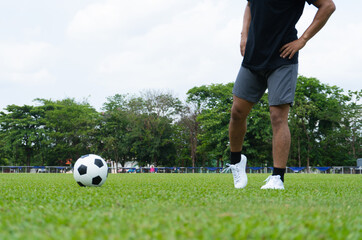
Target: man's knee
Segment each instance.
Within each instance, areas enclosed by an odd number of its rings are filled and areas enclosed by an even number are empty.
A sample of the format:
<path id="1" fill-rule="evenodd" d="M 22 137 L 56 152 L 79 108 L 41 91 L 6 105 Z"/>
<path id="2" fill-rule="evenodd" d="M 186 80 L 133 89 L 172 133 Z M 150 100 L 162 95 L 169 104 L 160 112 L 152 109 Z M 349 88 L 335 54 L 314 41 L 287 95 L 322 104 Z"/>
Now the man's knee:
<path id="1" fill-rule="evenodd" d="M 242 109 L 236 108 L 238 107 L 233 106 L 231 110 L 231 119 L 235 121 L 241 121 L 245 119 L 245 114 Z"/>
<path id="2" fill-rule="evenodd" d="M 234 100 L 231 111 L 231 119 L 234 121 L 245 121 L 253 105 L 253 103 L 247 101 L 236 97 L 234 95 Z"/>
<path id="3" fill-rule="evenodd" d="M 282 106 L 278 106 L 270 107 L 270 115 L 271 123 L 273 127 L 279 127 L 284 125 L 288 125 L 288 119 L 289 109 L 289 105 L 280 105 Z"/>
<path id="4" fill-rule="evenodd" d="M 279 127 L 285 125 L 285 124 L 287 125 L 288 123 L 287 118 L 282 117 L 279 115 L 275 114 L 271 114 L 270 116 L 271 120 L 271 123 L 274 129 L 274 127 Z"/>

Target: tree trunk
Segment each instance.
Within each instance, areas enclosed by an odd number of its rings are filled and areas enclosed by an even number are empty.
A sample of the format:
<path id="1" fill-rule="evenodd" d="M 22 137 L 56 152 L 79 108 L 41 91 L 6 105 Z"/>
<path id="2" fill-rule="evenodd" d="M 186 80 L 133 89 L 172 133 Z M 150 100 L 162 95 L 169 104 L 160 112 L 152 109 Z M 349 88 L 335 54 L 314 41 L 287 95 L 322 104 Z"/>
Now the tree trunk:
<path id="1" fill-rule="evenodd" d="M 117 175 L 118 171 L 118 165 L 119 161 L 117 161 L 119 160 L 115 161 L 115 166 L 116 164 L 115 168 L 115 172 Z"/>
<path id="2" fill-rule="evenodd" d="M 192 128 L 191 129 L 190 135 L 191 153 L 192 167 L 194 168 L 196 164 L 197 143 L 197 136 L 198 124 L 196 120 L 196 116 L 197 115 L 193 116 L 193 120 L 192 122 L 194 123 Z M 193 168 L 193 172 L 194 174 L 194 170 Z"/>
<path id="3" fill-rule="evenodd" d="M 356 159 L 357 159 L 355 144 L 356 139 L 354 130 L 352 133 L 352 140 L 351 144 L 352 146 L 352 150 L 353 158 Z"/>
<path id="4" fill-rule="evenodd" d="M 311 147 L 310 138 L 308 132 L 304 123 L 305 122 L 302 122 L 303 128 L 304 128 L 307 139 L 307 173 L 311 172 L 309 171 L 310 159 L 310 153 Z"/>
<path id="5" fill-rule="evenodd" d="M 29 166 L 30 166 L 31 154 L 31 149 L 27 149 L 26 152 L 26 157 L 27 161 L 26 159 L 26 165 Z M 27 168 L 27 172 L 30 172 L 30 168 Z"/>
<path id="6" fill-rule="evenodd" d="M 300 139 L 298 136 L 298 159 L 299 167 L 301 167 L 301 154 L 300 143 Z"/>
<path id="7" fill-rule="evenodd" d="M 309 168 L 310 163 L 308 162 L 310 162 L 309 155 L 309 148 L 308 150 L 307 163 L 307 173 L 310 173 Z"/>
<path id="8" fill-rule="evenodd" d="M 196 157 L 196 150 L 197 146 L 196 145 L 196 141 L 194 136 L 191 132 L 191 139 L 190 137 L 191 147 L 191 153 L 192 167 L 195 167 Z"/>

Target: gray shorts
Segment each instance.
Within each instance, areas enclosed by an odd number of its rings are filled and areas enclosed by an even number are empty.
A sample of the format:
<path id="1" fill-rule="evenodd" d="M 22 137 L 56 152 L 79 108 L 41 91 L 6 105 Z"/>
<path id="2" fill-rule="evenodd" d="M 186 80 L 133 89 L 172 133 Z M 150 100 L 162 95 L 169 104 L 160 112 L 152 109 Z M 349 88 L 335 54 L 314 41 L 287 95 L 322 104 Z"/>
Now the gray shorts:
<path id="1" fill-rule="evenodd" d="M 282 66 L 274 70 L 270 70 L 254 71 L 249 69 L 242 66 L 241 67 L 238 75 L 233 89 L 233 93 L 235 96 L 253 103 L 257 103 L 261 98 L 268 88 L 268 96 L 269 106 L 275 106 L 285 104 L 293 104 L 297 80 L 298 72 L 298 64 L 291 64 Z"/>

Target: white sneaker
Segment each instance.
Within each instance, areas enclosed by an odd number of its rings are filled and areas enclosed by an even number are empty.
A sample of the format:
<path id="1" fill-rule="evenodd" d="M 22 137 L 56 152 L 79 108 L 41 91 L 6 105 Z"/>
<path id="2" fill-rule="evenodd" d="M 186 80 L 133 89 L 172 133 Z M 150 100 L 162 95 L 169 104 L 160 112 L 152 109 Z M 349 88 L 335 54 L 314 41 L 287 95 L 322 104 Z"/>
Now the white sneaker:
<path id="1" fill-rule="evenodd" d="M 274 176 L 270 176 L 265 180 L 266 184 L 260 188 L 263 189 L 284 189 L 284 185 L 280 175 L 276 175 Z"/>
<path id="2" fill-rule="evenodd" d="M 234 165 L 230 164 L 227 164 L 228 168 L 224 169 L 223 172 L 227 172 L 229 169 L 231 170 L 233 175 L 234 183 L 235 188 L 243 188 L 247 185 L 247 181 L 246 168 L 247 159 L 245 155 L 241 155 L 241 161 L 238 163 Z"/>

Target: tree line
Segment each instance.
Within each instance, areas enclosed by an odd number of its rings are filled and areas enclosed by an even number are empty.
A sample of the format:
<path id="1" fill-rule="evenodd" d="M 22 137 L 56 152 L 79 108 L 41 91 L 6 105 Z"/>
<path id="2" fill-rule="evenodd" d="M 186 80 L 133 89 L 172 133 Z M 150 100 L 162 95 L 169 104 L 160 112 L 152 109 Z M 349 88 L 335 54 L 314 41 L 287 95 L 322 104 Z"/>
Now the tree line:
<path id="1" fill-rule="evenodd" d="M 0 114 L 0 165 L 46 165 L 50 166 L 65 165 L 67 161 L 74 161 L 84 154 L 95 153 L 124 165 L 128 161 L 137 161 L 141 167 L 151 163 L 157 166 L 220 166 L 229 161 L 228 128 L 232 98 L 233 83 L 206 85 L 190 89 L 187 93 L 187 100 L 183 102 L 169 93 L 154 91 L 142 92 L 138 95 L 117 94 L 106 99 L 101 112 L 96 111 L 86 100 L 81 102 L 68 98 L 62 100 L 34 99 L 35 105 L 9 105 Z M 292 138 L 291 148 L 288 166 L 322 166 L 355 165 L 357 157 L 361 157 L 362 133 L 361 128 L 362 118 L 360 101 L 362 96 L 362 90 L 345 92 L 340 87 L 323 84 L 316 79 L 299 76 L 294 104 L 290 111 L 289 122 Z M 248 119 L 248 127 L 243 150 L 249 160 L 249 166 L 272 166 L 271 144 L 272 138 L 267 92 L 259 103 L 255 105 Z"/>

